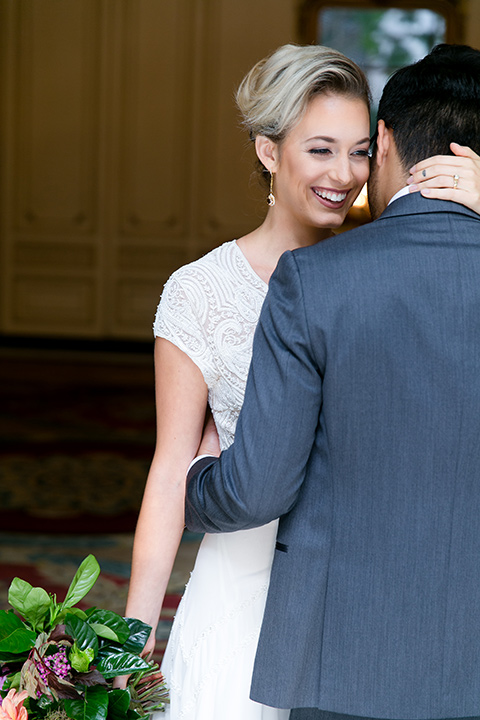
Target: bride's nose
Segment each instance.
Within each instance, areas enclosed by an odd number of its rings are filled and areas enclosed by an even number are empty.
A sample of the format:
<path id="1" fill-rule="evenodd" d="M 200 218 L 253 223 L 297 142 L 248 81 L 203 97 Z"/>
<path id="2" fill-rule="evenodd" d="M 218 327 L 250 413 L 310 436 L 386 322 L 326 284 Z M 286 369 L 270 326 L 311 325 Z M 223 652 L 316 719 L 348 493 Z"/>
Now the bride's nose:
<path id="1" fill-rule="evenodd" d="M 348 156 L 341 155 L 339 154 L 336 158 L 330 172 L 332 179 L 340 185 L 345 187 L 349 185 L 353 177 L 353 174 L 350 159 Z"/>

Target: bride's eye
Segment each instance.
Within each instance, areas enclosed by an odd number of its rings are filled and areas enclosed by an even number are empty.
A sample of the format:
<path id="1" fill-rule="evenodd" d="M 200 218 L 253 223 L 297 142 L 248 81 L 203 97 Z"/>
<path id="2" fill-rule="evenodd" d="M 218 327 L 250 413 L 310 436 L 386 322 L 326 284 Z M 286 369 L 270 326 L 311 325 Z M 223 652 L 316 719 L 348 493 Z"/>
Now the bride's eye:
<path id="1" fill-rule="evenodd" d="M 328 148 L 313 148 L 309 150 L 309 153 L 315 155 L 326 155 L 331 153 L 331 150 Z"/>

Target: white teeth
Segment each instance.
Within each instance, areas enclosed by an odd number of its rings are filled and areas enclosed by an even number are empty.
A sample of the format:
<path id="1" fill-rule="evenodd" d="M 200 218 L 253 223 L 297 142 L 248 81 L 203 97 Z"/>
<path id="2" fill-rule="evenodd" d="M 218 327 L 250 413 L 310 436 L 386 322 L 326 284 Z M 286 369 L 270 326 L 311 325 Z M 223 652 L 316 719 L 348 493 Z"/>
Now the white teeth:
<path id="1" fill-rule="evenodd" d="M 346 197 L 348 193 L 336 193 L 328 191 L 320 191 L 314 190 L 315 194 L 320 197 L 327 199 L 334 202 L 342 202 Z"/>

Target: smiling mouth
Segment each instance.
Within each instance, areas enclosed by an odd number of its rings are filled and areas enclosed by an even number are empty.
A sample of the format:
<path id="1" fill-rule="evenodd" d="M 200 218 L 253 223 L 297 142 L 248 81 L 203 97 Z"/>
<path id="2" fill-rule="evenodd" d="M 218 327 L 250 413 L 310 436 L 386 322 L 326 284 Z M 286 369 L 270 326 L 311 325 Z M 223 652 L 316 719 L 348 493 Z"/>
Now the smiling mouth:
<path id="1" fill-rule="evenodd" d="M 342 204 L 345 200 L 347 196 L 347 192 L 340 192 L 336 193 L 332 191 L 326 190 L 319 190 L 312 188 L 316 196 L 324 200 L 327 200 L 334 203 Z"/>

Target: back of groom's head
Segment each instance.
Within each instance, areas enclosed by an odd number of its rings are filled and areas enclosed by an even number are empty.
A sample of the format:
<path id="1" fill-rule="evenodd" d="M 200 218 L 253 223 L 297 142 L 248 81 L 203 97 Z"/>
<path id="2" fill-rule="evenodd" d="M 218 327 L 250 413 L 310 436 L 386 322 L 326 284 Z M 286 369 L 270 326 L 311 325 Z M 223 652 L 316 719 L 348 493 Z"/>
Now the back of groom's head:
<path id="1" fill-rule="evenodd" d="M 386 126 L 392 128 L 399 158 L 405 170 L 426 157 L 439 154 L 451 154 L 449 145 L 452 141 L 469 146 L 480 154 L 480 51 L 467 46 L 442 44 L 436 46 L 426 57 L 414 64 L 400 69 L 393 75 L 385 86 L 379 106 L 377 118 L 384 121 Z"/>

